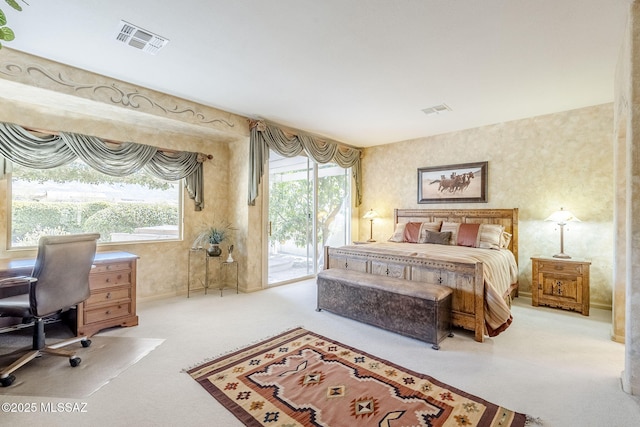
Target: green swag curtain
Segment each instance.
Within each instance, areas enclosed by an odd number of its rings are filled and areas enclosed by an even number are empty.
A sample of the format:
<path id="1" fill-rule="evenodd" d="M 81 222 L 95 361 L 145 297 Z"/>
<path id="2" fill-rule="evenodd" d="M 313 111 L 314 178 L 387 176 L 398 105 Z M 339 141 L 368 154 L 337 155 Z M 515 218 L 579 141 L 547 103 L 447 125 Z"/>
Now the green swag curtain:
<path id="1" fill-rule="evenodd" d="M 355 181 L 356 193 L 355 205 L 360 206 L 362 200 L 361 187 L 361 150 L 307 135 L 296 135 L 288 134 L 278 127 L 261 121 L 250 121 L 250 154 L 249 177 L 249 190 L 248 201 L 249 205 L 255 205 L 255 201 L 258 196 L 258 189 L 264 173 L 265 164 L 268 159 L 269 148 L 286 157 L 294 157 L 304 153 L 319 164 L 334 162 L 344 168 L 352 167 L 352 174 Z"/>
<path id="2" fill-rule="evenodd" d="M 79 158 L 91 167 L 109 176 L 126 176 L 142 169 L 153 176 L 164 180 L 173 181 L 183 179 L 188 195 L 194 201 L 196 212 L 204 207 L 202 163 L 205 156 L 191 152 L 163 152 L 155 147 L 129 142 L 114 144 L 109 144 L 99 138 L 80 134 L 61 132 L 57 135 L 36 136 L 18 125 L 7 123 L 0 123 L 0 179 L 11 170 L 11 162 L 35 169 L 49 169 L 64 165 Z"/>

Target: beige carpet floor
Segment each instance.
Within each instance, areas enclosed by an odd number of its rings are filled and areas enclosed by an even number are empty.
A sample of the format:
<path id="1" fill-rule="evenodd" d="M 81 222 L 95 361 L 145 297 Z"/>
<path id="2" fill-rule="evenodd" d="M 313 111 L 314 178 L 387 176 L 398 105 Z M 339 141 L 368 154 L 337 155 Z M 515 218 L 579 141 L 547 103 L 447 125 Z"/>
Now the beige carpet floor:
<path id="1" fill-rule="evenodd" d="M 103 336 L 99 334 L 92 337 L 90 346 L 84 349 L 80 343 L 71 344 L 64 349 L 75 350 L 82 361 L 78 367 L 71 367 L 67 358 L 50 355 L 43 355 L 14 372 L 16 380 L 10 387 L 0 388 L 0 396 L 35 396 L 65 398 L 83 398 L 91 395 L 148 354 L 164 341 L 163 339 L 117 337 Z M 0 349 L 0 366 L 7 366 L 22 355 L 25 349 L 30 348 L 32 327 L 3 334 Z M 61 339 L 73 337 L 72 333 L 63 325 L 59 323 L 47 325 L 46 330 L 48 341 L 52 343 Z"/>
<path id="2" fill-rule="evenodd" d="M 638 427 L 640 418 L 640 399 L 622 392 L 619 375 L 624 368 L 624 345 L 611 341 L 611 312 L 593 307 L 589 317 L 561 310 L 532 306 L 530 299 L 519 297 L 514 302 L 513 312 L 514 322 L 503 334 L 480 343 L 474 342 L 472 333 L 456 329 L 455 336 L 444 340 L 439 351 L 432 350 L 430 345 L 326 312 L 315 312 L 317 292 L 314 279 L 248 294 L 226 291 L 222 298 L 219 293 L 204 295 L 200 292 L 187 299 L 185 295 L 151 301 L 138 301 L 139 326 L 128 328 L 113 328 L 99 334 L 106 337 L 165 339 L 162 344 L 89 397 L 77 399 L 54 397 L 4 395 L 0 387 L 0 402 L 12 404 L 86 403 L 86 413 L 0 412 L 0 425 L 13 427 L 122 426 L 150 427 L 165 426 L 188 426 L 239 427 L 244 425 L 182 370 L 195 364 L 246 346 L 293 327 L 300 326 L 426 375 L 505 407 L 540 418 L 544 427 Z M 0 347 L 4 347 L 4 334 L 0 334 Z M 82 363 L 91 363 L 85 356 Z"/>

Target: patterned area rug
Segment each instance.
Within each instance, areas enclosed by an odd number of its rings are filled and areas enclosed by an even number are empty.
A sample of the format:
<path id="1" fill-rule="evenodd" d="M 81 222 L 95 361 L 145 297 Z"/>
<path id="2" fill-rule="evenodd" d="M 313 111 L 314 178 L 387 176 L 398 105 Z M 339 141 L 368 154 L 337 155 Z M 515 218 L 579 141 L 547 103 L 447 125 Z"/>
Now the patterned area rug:
<path id="1" fill-rule="evenodd" d="M 428 376 L 411 371 L 309 331 L 299 328 L 203 364 L 186 371 L 216 399 L 247 426 L 430 426 L 524 426 L 526 417 L 444 384 Z"/>

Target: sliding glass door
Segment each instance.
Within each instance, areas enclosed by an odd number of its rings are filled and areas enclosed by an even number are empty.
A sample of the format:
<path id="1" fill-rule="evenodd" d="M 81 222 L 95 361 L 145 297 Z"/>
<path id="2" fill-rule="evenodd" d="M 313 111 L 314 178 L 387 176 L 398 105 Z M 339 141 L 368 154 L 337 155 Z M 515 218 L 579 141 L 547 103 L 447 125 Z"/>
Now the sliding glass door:
<path id="1" fill-rule="evenodd" d="M 269 165 L 269 206 L 268 241 L 269 247 L 268 258 L 268 285 L 304 278 L 314 273 L 313 265 L 313 166 L 306 157 L 284 158 L 271 151 Z"/>
<path id="2" fill-rule="evenodd" d="M 318 165 L 303 156 L 285 158 L 272 151 L 270 153 L 268 183 L 269 194 L 268 201 L 268 264 L 267 269 L 268 285 L 280 284 L 310 277 L 317 273 L 322 261 L 323 246 L 327 244 L 336 245 L 345 244 L 349 231 L 349 207 L 350 181 L 348 177 L 348 171 L 333 164 Z"/>

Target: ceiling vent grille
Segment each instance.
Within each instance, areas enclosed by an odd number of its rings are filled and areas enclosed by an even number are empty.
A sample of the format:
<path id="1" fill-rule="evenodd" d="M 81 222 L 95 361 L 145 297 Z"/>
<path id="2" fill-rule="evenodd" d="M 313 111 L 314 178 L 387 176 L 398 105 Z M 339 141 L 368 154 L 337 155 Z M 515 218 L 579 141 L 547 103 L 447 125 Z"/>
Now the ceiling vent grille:
<path id="1" fill-rule="evenodd" d="M 434 106 L 421 110 L 428 116 L 433 115 L 437 115 L 452 111 L 450 107 L 445 104 L 442 104 Z"/>
<path id="2" fill-rule="evenodd" d="M 165 38 L 138 27 L 125 21 L 121 20 L 118 34 L 116 39 L 133 47 L 154 55 L 170 41 Z"/>

